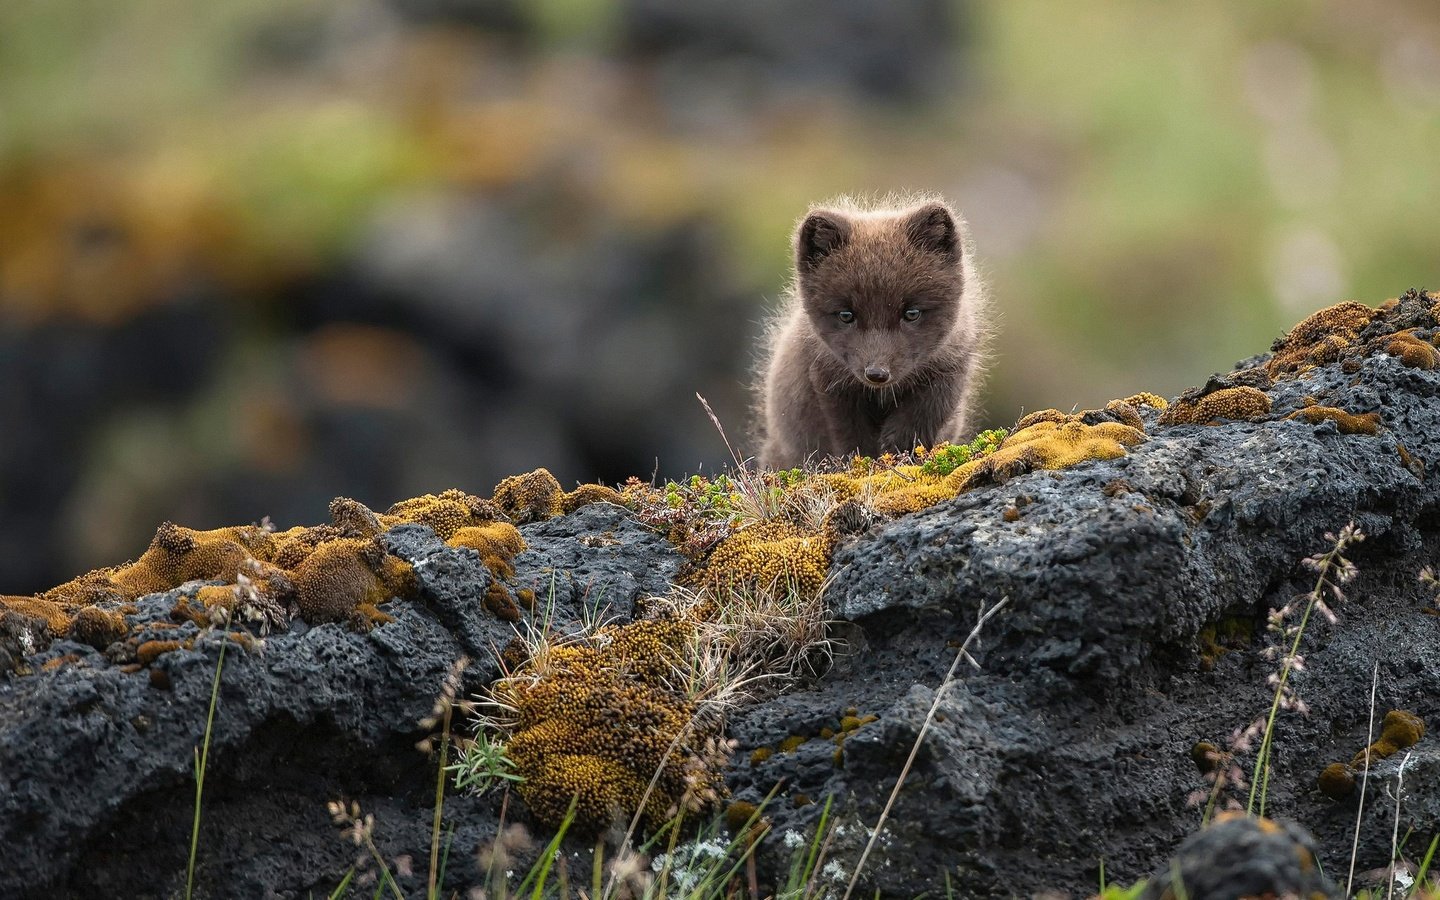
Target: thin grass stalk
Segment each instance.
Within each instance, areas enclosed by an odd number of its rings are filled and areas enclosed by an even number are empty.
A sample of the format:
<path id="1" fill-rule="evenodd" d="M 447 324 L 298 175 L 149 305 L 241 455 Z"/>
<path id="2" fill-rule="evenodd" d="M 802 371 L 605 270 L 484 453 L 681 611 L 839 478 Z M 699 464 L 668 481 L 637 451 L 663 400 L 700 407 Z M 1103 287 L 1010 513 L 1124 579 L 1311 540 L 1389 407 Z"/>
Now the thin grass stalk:
<path id="1" fill-rule="evenodd" d="M 434 900 L 438 897 L 439 884 L 438 880 L 439 868 L 440 835 L 441 831 L 448 751 L 452 712 L 452 704 L 446 703 L 443 710 L 441 741 L 436 781 L 432 828 L 432 836 L 427 884 L 427 897 Z"/>
<path id="2" fill-rule="evenodd" d="M 529 871 L 516 892 L 523 895 L 529 889 L 533 900 L 540 900 L 544 895 L 544 889 L 557 852 L 564 837 L 574 820 L 578 798 L 578 794 L 571 802 L 566 814 L 555 834 L 542 851 L 542 855 L 535 866 Z"/>
<path id="3" fill-rule="evenodd" d="M 628 847 L 638 827 L 649 799 L 666 764 L 675 750 L 688 735 L 696 721 L 693 715 L 668 746 L 642 795 L 623 838 L 620 843 L 619 847 Z M 603 896 L 610 897 L 616 885 L 616 874 L 613 869 L 607 882 Z"/>
<path id="4" fill-rule="evenodd" d="M 1435 856 L 1437 848 L 1440 844 L 1440 834 L 1436 834 L 1433 838 L 1415 876 L 1415 889 L 1412 896 L 1418 896 L 1421 891 L 1425 890 L 1425 880 Z"/>
<path id="5" fill-rule="evenodd" d="M 196 785 L 192 830 L 187 869 L 186 898 L 191 898 L 193 891 L 195 865 L 201 816 L 202 796 L 215 711 L 218 704 L 218 694 L 225 652 L 229 638 L 222 636 L 221 646 L 213 679 L 202 749 L 198 758 L 195 777 Z"/>
<path id="6" fill-rule="evenodd" d="M 1355 828 L 1352 843 L 1352 852 L 1345 891 L 1345 897 L 1353 897 L 1353 884 L 1358 853 L 1358 846 L 1367 787 L 1371 755 L 1367 750 L 1362 771 L 1361 791 L 1357 808 Z M 1367 729 L 1366 748 L 1370 747 L 1373 742 L 1373 729 L 1375 713 L 1376 694 L 1378 685 L 1378 660 L 1372 669 L 1372 686 L 1370 696 Z"/>
<path id="7" fill-rule="evenodd" d="M 856 885 L 870 853 L 880 837 L 887 819 L 929 729 L 934 720 L 945 691 L 953 680 L 956 671 L 962 660 L 969 658 L 968 648 L 978 637 L 985 623 L 1008 603 L 1008 595 L 988 610 L 983 610 L 976 624 L 960 647 L 945 677 L 936 692 L 934 698 L 912 748 L 859 860 L 843 895 L 841 900 L 848 900 Z"/>
<path id="8" fill-rule="evenodd" d="M 356 870 L 353 864 L 344 877 L 333 892 L 329 895 L 329 900 L 338 900 L 345 895 L 351 882 L 355 876 Z"/>

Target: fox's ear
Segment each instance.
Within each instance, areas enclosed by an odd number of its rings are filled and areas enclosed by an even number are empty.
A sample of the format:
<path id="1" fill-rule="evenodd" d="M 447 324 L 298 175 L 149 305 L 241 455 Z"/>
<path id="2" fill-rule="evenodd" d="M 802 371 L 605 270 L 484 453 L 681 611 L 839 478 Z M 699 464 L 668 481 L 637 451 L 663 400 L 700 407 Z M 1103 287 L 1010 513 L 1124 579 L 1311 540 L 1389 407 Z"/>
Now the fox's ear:
<path id="1" fill-rule="evenodd" d="M 933 202 L 924 205 L 911 214 L 906 223 L 906 235 L 912 244 L 923 251 L 937 253 L 951 259 L 957 258 L 959 254 L 959 230 L 953 214 L 943 203 Z"/>
<path id="2" fill-rule="evenodd" d="M 796 236 L 797 269 L 802 272 L 812 272 L 828 256 L 843 247 L 850 237 L 850 223 L 843 216 L 830 212 L 812 212 L 803 221 Z"/>

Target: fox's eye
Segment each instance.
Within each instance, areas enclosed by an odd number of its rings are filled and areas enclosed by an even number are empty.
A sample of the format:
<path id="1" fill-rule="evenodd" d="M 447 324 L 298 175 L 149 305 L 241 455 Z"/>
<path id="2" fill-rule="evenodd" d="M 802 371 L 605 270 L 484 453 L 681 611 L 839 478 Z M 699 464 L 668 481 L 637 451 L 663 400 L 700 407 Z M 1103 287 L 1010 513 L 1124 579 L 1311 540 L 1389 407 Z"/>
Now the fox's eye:
<path id="1" fill-rule="evenodd" d="M 842 310 L 836 313 L 838 321 L 842 324 L 852 324 L 855 320 L 855 315 L 853 311 L 849 310 Z"/>
<path id="2" fill-rule="evenodd" d="M 908 322 L 916 322 L 921 316 L 921 310 L 914 307 L 905 309 L 902 315 L 904 320 Z"/>

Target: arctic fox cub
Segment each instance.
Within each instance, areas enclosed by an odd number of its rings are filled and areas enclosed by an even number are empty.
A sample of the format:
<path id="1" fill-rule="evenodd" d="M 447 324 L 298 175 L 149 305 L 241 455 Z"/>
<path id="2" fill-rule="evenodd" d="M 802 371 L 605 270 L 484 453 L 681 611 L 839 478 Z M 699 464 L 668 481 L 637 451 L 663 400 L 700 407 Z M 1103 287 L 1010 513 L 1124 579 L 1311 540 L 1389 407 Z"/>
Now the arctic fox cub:
<path id="1" fill-rule="evenodd" d="M 944 201 L 928 195 L 903 204 L 866 208 L 846 199 L 811 208 L 794 234 L 795 277 L 784 307 L 770 326 L 759 396 L 760 466 L 775 469 L 800 465 L 810 457 L 859 453 L 872 456 L 959 438 L 966 431 L 974 394 L 982 375 L 985 338 L 983 288 L 975 273 L 965 223 Z"/>

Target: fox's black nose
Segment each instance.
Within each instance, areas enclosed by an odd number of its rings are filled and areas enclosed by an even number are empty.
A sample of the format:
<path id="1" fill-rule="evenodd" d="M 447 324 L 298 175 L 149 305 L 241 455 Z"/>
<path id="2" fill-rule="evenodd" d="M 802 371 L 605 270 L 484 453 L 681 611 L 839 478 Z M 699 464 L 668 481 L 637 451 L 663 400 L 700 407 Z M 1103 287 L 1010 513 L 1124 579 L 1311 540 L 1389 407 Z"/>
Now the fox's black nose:
<path id="1" fill-rule="evenodd" d="M 881 366 L 867 366 L 864 371 L 865 379 L 872 384 L 878 385 L 887 383 L 890 379 L 890 371 L 887 367 Z"/>

